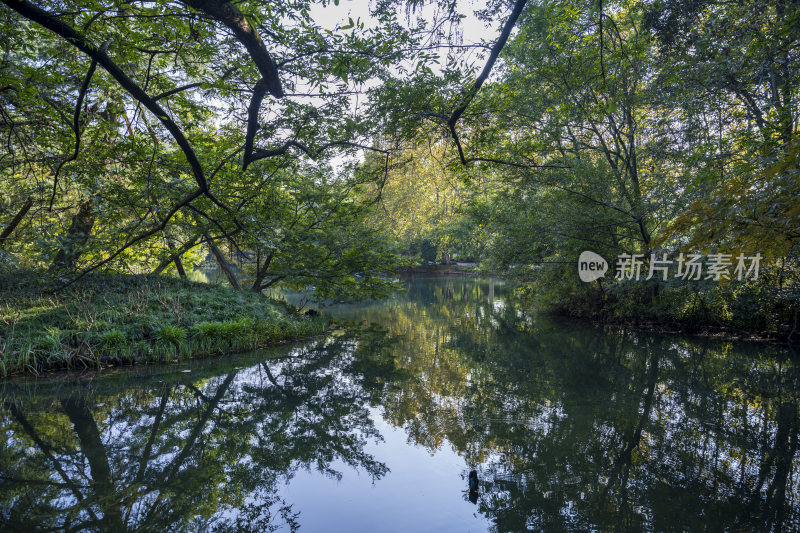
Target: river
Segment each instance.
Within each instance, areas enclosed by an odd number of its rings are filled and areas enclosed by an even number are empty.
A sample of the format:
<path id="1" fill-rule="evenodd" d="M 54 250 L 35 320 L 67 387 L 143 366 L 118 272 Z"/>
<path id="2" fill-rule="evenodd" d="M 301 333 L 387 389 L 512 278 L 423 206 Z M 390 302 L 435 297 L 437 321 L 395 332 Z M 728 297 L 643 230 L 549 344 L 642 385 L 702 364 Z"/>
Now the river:
<path id="1" fill-rule="evenodd" d="M 405 291 L 383 302 L 331 307 L 326 311 L 349 323 L 328 336 L 260 352 L 175 364 L 2 382 L 0 421 L 6 439 L 0 454 L 0 530 L 403 532 L 634 531 L 776 531 L 800 529 L 798 461 L 798 400 L 800 373 L 786 348 L 604 328 L 517 311 L 509 298 L 510 287 L 501 281 L 463 277 L 408 277 Z M 480 491 L 467 493 L 467 474 L 478 471 Z"/>

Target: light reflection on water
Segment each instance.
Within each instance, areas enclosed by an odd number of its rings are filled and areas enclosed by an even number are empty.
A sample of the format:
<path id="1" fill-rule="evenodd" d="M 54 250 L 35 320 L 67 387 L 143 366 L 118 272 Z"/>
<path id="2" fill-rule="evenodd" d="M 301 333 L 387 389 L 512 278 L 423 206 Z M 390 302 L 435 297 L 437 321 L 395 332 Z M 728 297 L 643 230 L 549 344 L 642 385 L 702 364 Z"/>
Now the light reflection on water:
<path id="1" fill-rule="evenodd" d="M 14 381 L 3 384 L 0 423 L 6 439 L 0 455 L 0 530 L 65 529 L 167 531 L 486 531 L 793 530 L 800 527 L 797 499 L 798 371 L 782 348 L 601 329 L 519 312 L 508 297 L 509 287 L 499 281 L 460 278 L 408 278 L 406 291 L 387 301 L 329 307 L 328 312 L 355 324 L 330 336 L 255 354 L 191 362 L 175 367 L 153 367 L 47 381 Z M 483 490 L 474 504 L 464 491 L 469 469 L 478 469 Z"/>

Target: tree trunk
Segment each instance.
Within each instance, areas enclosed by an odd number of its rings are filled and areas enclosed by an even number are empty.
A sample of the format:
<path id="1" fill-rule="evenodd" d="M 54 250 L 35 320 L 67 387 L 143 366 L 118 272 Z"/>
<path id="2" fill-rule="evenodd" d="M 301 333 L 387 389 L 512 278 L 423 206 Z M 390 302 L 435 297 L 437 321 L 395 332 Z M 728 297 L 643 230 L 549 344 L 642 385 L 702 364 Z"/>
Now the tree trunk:
<path id="1" fill-rule="evenodd" d="M 220 268 L 222 269 L 231 285 L 237 290 L 242 290 L 238 280 L 234 274 L 229 263 L 226 260 L 220 249 L 215 244 L 208 231 L 207 230 L 204 234 L 206 241 Z"/>
<path id="2" fill-rule="evenodd" d="M 178 272 L 181 278 L 186 278 L 187 276 L 180 257 L 181 254 L 174 253 L 175 249 L 171 239 L 168 238 L 167 241 L 168 248 L 173 252 L 172 257 L 173 261 Z"/>
<path id="3" fill-rule="evenodd" d="M 159 266 L 154 269 L 152 273 L 154 275 L 159 275 L 168 267 L 170 263 L 174 263 L 176 260 L 180 261 L 180 257 L 194 247 L 197 243 L 199 236 L 196 236 L 191 239 L 178 248 L 174 253 L 160 263 Z"/>
<path id="4" fill-rule="evenodd" d="M 260 252 L 259 252 L 256 259 L 256 273 L 254 282 L 251 288 L 252 291 L 256 292 L 260 292 L 264 289 L 263 282 L 267 274 L 268 269 L 275 252 L 271 252 L 265 259 L 263 265 L 260 262 Z"/>
<path id="5" fill-rule="evenodd" d="M 121 531 L 125 529 L 119 500 L 117 496 L 113 476 L 98 427 L 85 401 L 81 399 L 69 398 L 61 401 L 62 408 L 72 423 L 83 453 L 86 458 L 91 474 L 91 486 L 95 495 L 94 499 L 98 504 L 103 514 L 100 524 L 107 530 Z"/>
<path id="6" fill-rule="evenodd" d="M 75 269 L 83 248 L 87 242 L 91 231 L 95 221 L 92 199 L 91 198 L 84 201 L 80 206 L 78 213 L 73 217 L 72 222 L 61 248 L 55 258 L 52 266 L 55 268 L 66 268 L 71 270 Z"/>
<path id="7" fill-rule="evenodd" d="M 32 206 L 33 204 L 33 197 L 28 197 L 25 203 L 12 220 L 0 234 L 0 246 L 2 246 L 6 240 L 16 228 L 23 219 Z"/>

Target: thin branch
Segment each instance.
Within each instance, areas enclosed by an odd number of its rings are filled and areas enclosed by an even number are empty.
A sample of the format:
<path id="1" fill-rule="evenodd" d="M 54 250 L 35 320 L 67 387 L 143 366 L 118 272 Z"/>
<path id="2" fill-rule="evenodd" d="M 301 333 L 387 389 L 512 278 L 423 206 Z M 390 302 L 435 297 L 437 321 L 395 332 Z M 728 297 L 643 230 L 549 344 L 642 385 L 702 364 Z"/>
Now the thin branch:
<path id="1" fill-rule="evenodd" d="M 463 164 L 474 162 L 487 162 L 522 168 L 557 168 L 561 169 L 570 168 L 569 166 L 549 164 L 534 164 L 520 163 L 492 158 L 476 157 L 462 159 Z"/>
<path id="2" fill-rule="evenodd" d="M 57 187 L 59 174 L 63 166 L 68 162 L 76 160 L 79 154 L 81 139 L 80 116 L 82 105 L 91 80 L 96 69 L 97 64 L 97 60 L 93 59 L 80 89 L 75 106 L 72 125 L 75 137 L 75 144 L 73 152 L 71 155 L 59 162 L 54 174 L 52 194 L 49 203 L 48 211 L 51 211 L 57 191 Z M 106 41 L 101 46 L 99 50 L 104 53 L 111 41 Z"/>
<path id="3" fill-rule="evenodd" d="M 303 152 L 312 159 L 316 159 L 326 149 L 336 146 L 343 146 L 362 149 L 377 152 L 383 154 L 388 154 L 387 150 L 377 148 L 348 141 L 333 141 L 325 144 L 316 150 L 312 150 L 304 144 L 294 140 L 288 140 L 281 146 L 277 148 L 268 150 L 260 149 L 255 150 L 251 160 L 254 161 L 286 154 L 290 148 L 294 147 Z"/>
<path id="4" fill-rule="evenodd" d="M 165 98 L 183 91 L 201 86 L 204 82 L 197 82 L 195 83 L 187 84 L 159 94 L 153 97 L 153 100 L 156 101 Z"/>

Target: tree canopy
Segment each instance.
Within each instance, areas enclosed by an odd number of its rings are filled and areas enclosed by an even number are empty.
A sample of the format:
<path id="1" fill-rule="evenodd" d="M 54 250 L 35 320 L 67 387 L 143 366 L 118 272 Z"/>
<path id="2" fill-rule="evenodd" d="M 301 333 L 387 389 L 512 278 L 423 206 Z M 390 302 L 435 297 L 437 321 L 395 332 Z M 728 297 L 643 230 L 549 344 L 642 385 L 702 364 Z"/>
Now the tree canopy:
<path id="1" fill-rule="evenodd" d="M 365 151 L 388 157 L 388 150 L 378 147 L 379 129 L 351 96 L 378 90 L 383 82 L 403 73 L 401 61 L 418 42 L 389 9 L 377 8 L 368 25 L 360 19 L 328 29 L 313 17 L 311 1 L 273 4 L 214 2 L 57 2 L 43 6 L 9 0 L 0 11 L 4 56 L 0 72 L 3 135 L 6 149 L 1 164 L 3 214 L 10 217 L 1 242 L 13 260 L 71 270 L 79 275 L 95 269 L 162 269 L 201 243 L 225 242 L 255 265 L 255 289 L 287 274 L 279 264 L 282 256 L 294 257 L 299 276 L 326 278 L 335 263 L 348 275 L 386 267 L 391 255 L 362 223 L 375 198 L 356 202 L 352 191 L 368 183 L 381 185 L 387 165 L 354 174 L 353 167 Z M 315 7 L 323 14 L 327 2 Z M 354 228 L 347 236 L 335 234 Z"/>
<path id="2" fill-rule="evenodd" d="M 797 25 L 800 8 L 793 0 L 718 1 L 622 0 L 608 2 L 489 0 L 469 16 L 492 30 L 480 36 L 465 34 L 463 3 L 383 0 L 370 5 L 369 16 L 327 21 L 339 2 L 227 2 L 220 0 L 31 3 L 25 0 L 4 0 L 0 18 L 4 54 L 0 69 L 1 132 L 6 150 L 0 161 L 3 262 L 53 269 L 68 282 L 92 270 L 186 272 L 182 261 L 203 259 L 202 245 L 236 287 L 244 280 L 256 291 L 279 284 L 314 287 L 321 296 L 381 294 L 389 285 L 380 276 L 412 257 L 430 260 L 469 259 L 562 292 L 548 295 L 550 301 L 576 294 L 604 299 L 609 287 L 625 300 L 630 288 L 611 282 L 580 286 L 571 268 L 581 250 L 591 249 L 605 257 L 640 254 L 647 269 L 652 253 L 674 260 L 682 253 L 763 255 L 762 284 L 748 288 L 791 302 L 774 314 L 781 327 L 789 326 L 797 295 L 798 189 L 799 51 Z M 649 302 L 666 288 L 652 284 L 644 290 Z"/>

